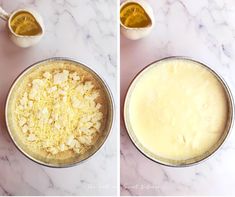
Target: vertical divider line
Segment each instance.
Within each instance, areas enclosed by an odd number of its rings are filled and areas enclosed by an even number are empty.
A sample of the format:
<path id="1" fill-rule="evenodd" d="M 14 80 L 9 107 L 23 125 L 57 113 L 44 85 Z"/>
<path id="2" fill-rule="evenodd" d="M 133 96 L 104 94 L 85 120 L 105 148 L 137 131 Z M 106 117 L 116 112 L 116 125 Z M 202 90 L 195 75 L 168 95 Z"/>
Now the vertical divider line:
<path id="1" fill-rule="evenodd" d="M 120 106 L 120 66 L 121 68 L 120 61 L 120 23 L 119 25 L 120 14 L 119 10 L 120 4 L 120 0 L 116 0 L 117 2 L 117 12 L 116 17 L 117 17 L 116 21 L 117 29 L 117 107 L 116 111 L 117 119 L 117 196 L 120 196 L 120 159 L 120 109 L 121 111 Z"/>

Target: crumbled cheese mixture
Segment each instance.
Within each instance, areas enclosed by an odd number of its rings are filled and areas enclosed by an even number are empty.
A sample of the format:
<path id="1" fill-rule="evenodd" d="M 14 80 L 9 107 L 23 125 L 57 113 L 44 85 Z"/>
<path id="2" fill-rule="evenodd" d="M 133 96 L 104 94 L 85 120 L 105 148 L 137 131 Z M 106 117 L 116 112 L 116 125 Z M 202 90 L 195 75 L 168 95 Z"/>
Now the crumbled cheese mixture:
<path id="1" fill-rule="evenodd" d="M 45 150 L 53 155 L 67 150 L 72 150 L 76 153 L 82 153 L 86 149 L 93 144 L 93 138 L 98 135 L 101 126 L 101 122 L 103 115 L 101 111 L 101 104 L 96 102 L 96 100 L 99 96 L 99 92 L 94 87 L 91 81 L 83 81 L 81 76 L 76 72 L 70 72 L 67 70 L 60 71 L 56 71 L 43 73 L 42 77 L 32 80 L 32 82 L 28 84 L 29 88 L 26 90 L 17 103 L 16 110 L 18 120 L 18 124 L 27 141 L 41 149 Z"/>

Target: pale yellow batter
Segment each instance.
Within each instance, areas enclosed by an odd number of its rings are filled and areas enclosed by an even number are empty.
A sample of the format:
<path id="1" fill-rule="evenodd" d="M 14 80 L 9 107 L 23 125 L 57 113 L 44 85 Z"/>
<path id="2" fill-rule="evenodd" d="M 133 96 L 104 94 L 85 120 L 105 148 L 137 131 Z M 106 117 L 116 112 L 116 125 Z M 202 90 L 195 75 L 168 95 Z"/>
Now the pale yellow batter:
<path id="1" fill-rule="evenodd" d="M 157 63 L 146 70 L 138 77 L 134 83 L 134 87 L 131 93 L 127 112 L 131 127 L 139 142 L 148 150 L 154 154 L 168 159 L 183 160 L 193 158 L 201 155 L 210 149 L 218 140 L 221 136 L 226 125 L 228 110 L 228 105 L 226 93 L 217 78 L 208 70 L 198 63 L 189 60 L 171 59 Z"/>
<path id="2" fill-rule="evenodd" d="M 8 115 L 8 119 L 9 125 L 15 138 L 30 155 L 35 155 L 36 158 L 60 160 L 72 159 L 79 155 L 85 154 L 96 142 L 104 128 L 107 117 L 106 97 L 101 85 L 91 73 L 77 65 L 63 60 L 59 60 L 43 64 L 33 70 L 28 72 L 18 83 L 17 87 L 12 94 L 9 104 L 10 115 Z"/>

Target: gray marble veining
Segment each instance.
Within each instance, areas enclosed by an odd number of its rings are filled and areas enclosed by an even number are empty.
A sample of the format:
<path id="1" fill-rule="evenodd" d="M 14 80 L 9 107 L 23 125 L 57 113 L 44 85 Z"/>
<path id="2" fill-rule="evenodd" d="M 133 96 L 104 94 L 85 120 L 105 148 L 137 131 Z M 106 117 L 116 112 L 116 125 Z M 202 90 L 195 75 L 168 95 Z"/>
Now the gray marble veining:
<path id="1" fill-rule="evenodd" d="M 235 8 L 235 2 L 231 0 L 200 0 L 196 1 L 180 0 L 168 0 L 162 1 L 148 0 L 154 10 L 156 22 L 156 25 L 152 33 L 147 37 L 141 40 L 133 42 L 121 37 L 121 104 L 123 104 L 124 96 L 130 82 L 138 71 L 139 71 L 148 64 L 156 60 L 164 57 L 177 55 L 182 56 L 188 56 L 198 60 L 204 62 L 214 69 L 225 79 L 235 96 Z M 221 149 L 213 156 L 201 164 L 185 168 L 171 168 L 162 166 L 151 161 L 144 157 L 133 145 L 127 135 L 123 122 L 121 122 L 121 195 L 222 195 L 235 194 L 234 186 L 235 184 L 235 131 L 233 129 L 228 139 Z"/>
<path id="2" fill-rule="evenodd" d="M 116 6 L 117 4 L 115 0 L 53 0 L 21 0 L 17 1 L 13 0 L 0 0 L 0 4 L 5 10 L 10 12 L 16 9 L 28 7 L 35 9 L 42 15 L 45 23 L 45 36 L 38 45 L 27 49 L 22 49 L 15 46 L 8 38 L 5 26 L 4 21 L 0 21 L 0 123 L 0 195 L 115 195 L 117 191 L 117 173 L 116 124 L 107 141 L 100 151 L 87 161 L 77 166 L 64 169 L 52 169 L 38 165 L 26 158 L 15 148 L 8 135 L 4 122 L 4 109 L 6 96 L 11 84 L 21 71 L 33 63 L 43 59 L 56 56 L 60 56 L 73 58 L 89 66 L 98 72 L 106 81 L 110 87 L 115 98 L 117 93 L 116 86 L 117 54 Z"/>

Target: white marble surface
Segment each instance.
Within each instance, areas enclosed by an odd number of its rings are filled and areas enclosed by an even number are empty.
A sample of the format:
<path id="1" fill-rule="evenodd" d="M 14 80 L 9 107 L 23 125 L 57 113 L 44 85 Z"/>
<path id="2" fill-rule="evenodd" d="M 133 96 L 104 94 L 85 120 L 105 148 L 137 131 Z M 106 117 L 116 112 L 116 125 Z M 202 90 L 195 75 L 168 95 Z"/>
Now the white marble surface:
<path id="1" fill-rule="evenodd" d="M 28 7 L 36 9 L 42 16 L 45 22 L 46 32 L 45 36 L 37 46 L 27 49 L 20 49 L 12 44 L 7 35 L 4 21 L 0 21 L 0 195 L 115 195 L 117 190 L 116 185 L 117 152 L 116 147 L 116 124 L 106 143 L 96 155 L 84 163 L 77 166 L 65 169 L 52 169 L 38 165 L 24 157 L 13 145 L 7 133 L 4 122 L 4 108 L 6 95 L 11 84 L 17 75 L 24 69 L 36 61 L 55 56 L 64 56 L 74 58 L 88 65 L 97 71 L 109 84 L 115 97 L 117 92 L 116 87 L 116 50 L 117 46 L 116 39 L 116 8 L 117 4 L 116 0 L 29 0 L 0 0 L 0 4 L 5 10 L 10 11 L 20 8 Z"/>
<path id="2" fill-rule="evenodd" d="M 146 0 L 151 4 L 154 9 L 156 21 L 156 26 L 152 33 L 147 38 L 137 41 L 129 41 L 121 36 L 121 103 L 123 103 L 124 95 L 131 80 L 135 75 L 139 71 L 148 64 L 155 60 L 168 56 L 177 55 L 188 56 L 206 63 L 223 76 L 229 85 L 235 96 L 235 0 L 199 0 L 195 1 L 181 0 L 166 0 L 162 1 L 150 0 Z M 184 168 L 176 168 L 164 167 L 145 158 L 134 146 L 130 141 L 125 130 L 122 121 L 121 126 L 121 195 L 222 195 L 235 194 L 235 128 L 231 133 L 227 141 L 222 148 L 212 157 L 206 161 L 196 166 Z"/>

